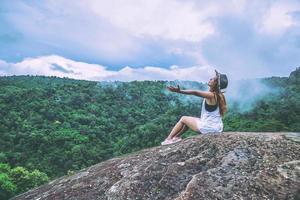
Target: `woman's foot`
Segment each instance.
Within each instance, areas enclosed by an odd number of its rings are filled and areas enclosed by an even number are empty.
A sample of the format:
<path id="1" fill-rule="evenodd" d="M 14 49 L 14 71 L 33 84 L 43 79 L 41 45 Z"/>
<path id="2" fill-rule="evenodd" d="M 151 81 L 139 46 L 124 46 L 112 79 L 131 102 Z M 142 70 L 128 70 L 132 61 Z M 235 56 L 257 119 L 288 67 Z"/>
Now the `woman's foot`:
<path id="1" fill-rule="evenodd" d="M 175 143 L 181 141 L 183 139 L 180 137 L 173 137 L 172 139 L 173 143 Z"/>
<path id="2" fill-rule="evenodd" d="M 166 145 L 174 143 L 173 142 L 173 140 L 168 138 L 166 138 L 161 144 L 162 145 Z"/>
<path id="3" fill-rule="evenodd" d="M 162 145 L 166 145 L 178 142 L 182 140 L 182 138 L 180 137 L 174 137 L 171 139 L 167 138 L 160 144 Z"/>
<path id="4" fill-rule="evenodd" d="M 176 136 L 171 139 L 182 139 L 180 136 Z"/>

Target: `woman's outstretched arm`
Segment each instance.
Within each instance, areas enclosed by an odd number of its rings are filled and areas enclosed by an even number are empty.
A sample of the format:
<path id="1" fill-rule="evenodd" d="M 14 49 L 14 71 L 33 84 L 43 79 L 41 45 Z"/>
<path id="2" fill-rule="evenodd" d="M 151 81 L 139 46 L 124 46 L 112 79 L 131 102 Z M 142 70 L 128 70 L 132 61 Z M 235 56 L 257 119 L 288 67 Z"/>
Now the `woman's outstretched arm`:
<path id="1" fill-rule="evenodd" d="M 189 95 L 193 95 L 205 98 L 214 98 L 214 94 L 213 93 L 208 91 L 194 90 L 181 90 L 179 86 L 178 84 L 176 88 L 172 86 L 167 86 L 167 87 L 170 91 L 180 93 Z"/>
<path id="2" fill-rule="evenodd" d="M 213 93 L 208 91 L 194 90 L 180 90 L 179 93 L 191 95 L 193 95 L 205 98 L 214 98 L 214 94 Z"/>

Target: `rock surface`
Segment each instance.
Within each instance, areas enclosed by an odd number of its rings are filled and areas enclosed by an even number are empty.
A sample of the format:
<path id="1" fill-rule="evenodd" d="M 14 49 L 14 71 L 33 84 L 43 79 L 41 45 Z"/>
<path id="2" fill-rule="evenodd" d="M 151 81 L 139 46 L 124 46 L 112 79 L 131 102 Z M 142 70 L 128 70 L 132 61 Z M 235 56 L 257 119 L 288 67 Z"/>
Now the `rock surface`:
<path id="1" fill-rule="evenodd" d="M 44 199 L 55 200 L 68 199 L 72 200 L 79 199 L 105 199 L 109 200 L 130 199 L 140 200 L 149 199 L 173 199 L 177 200 L 198 199 L 260 199 L 296 199 L 300 198 L 300 153 L 299 133 L 267 133 L 227 132 L 220 135 L 211 134 L 191 137 L 174 144 L 150 148 L 128 155 L 111 159 L 84 169 L 71 176 L 64 176 L 49 183 L 17 196 L 12 199 L 32 199 L 39 200 Z"/>

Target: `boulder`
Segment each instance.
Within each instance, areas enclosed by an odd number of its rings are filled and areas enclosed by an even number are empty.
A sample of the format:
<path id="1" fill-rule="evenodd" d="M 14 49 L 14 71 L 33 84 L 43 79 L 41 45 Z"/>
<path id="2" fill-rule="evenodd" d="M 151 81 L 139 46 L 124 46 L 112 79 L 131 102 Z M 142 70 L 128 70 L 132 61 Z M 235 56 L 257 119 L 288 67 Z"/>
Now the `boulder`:
<path id="1" fill-rule="evenodd" d="M 219 135 L 215 134 L 199 135 L 184 139 L 177 143 L 164 146 L 158 146 L 108 160 L 81 170 L 72 175 L 61 177 L 13 198 L 14 200 L 29 199 L 40 200 L 44 199 L 55 200 L 67 199 L 72 200 L 78 199 L 119 200 L 130 199 L 139 200 L 149 199 L 153 200 L 158 199 L 170 200 L 205 199 L 295 199 L 300 198 L 300 153 L 299 133 L 284 133 L 238 132 L 226 132 Z"/>

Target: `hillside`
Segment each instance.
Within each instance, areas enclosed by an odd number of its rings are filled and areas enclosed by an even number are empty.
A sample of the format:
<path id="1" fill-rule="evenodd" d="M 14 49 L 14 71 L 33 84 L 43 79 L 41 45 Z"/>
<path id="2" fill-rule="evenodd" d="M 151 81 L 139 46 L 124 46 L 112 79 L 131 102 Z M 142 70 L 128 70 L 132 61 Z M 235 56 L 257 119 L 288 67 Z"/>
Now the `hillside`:
<path id="1" fill-rule="evenodd" d="M 191 81 L 163 81 L 101 82 L 77 80 L 66 78 L 35 76 L 9 76 L 0 78 L 0 117 L 0 197 L 5 199 L 62 176 L 104 161 L 111 158 L 159 145 L 180 118 L 182 116 L 200 116 L 202 98 L 186 95 L 172 93 L 166 90 L 166 86 L 179 84 L 182 89 L 205 89 L 205 84 Z M 237 88 L 230 88 L 226 93 L 228 109 L 224 119 L 224 131 L 271 132 L 300 132 L 300 84 L 300 68 L 296 68 L 288 77 L 272 77 L 255 80 L 246 80 L 236 83 Z M 184 138 L 197 134 L 189 130 L 183 134 Z"/>
<path id="2" fill-rule="evenodd" d="M 174 199 L 178 200 L 189 199 L 261 199 L 295 199 L 300 197 L 300 153 L 299 133 L 284 133 L 240 132 L 236 133 L 229 132 L 219 135 L 200 135 L 185 139 L 178 143 L 165 146 L 160 146 L 147 149 L 128 155 L 111 159 L 81 170 L 72 176 L 64 176 L 16 197 L 12 200 L 39 199 L 57 200 L 62 199 L 107 199 L 111 200 L 126 199 Z"/>

